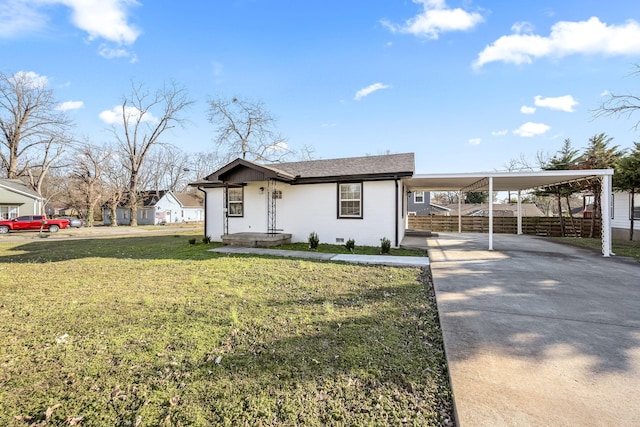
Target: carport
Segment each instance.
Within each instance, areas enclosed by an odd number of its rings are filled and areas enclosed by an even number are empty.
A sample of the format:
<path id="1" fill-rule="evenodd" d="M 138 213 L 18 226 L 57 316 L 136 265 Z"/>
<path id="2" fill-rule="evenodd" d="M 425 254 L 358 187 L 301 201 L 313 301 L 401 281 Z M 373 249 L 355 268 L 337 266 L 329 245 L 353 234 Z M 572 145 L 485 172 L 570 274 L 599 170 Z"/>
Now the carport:
<path id="1" fill-rule="evenodd" d="M 594 169 L 590 170 L 567 170 L 523 172 L 500 172 L 429 174 L 420 174 L 403 180 L 406 191 L 458 191 L 458 204 L 462 204 L 462 194 L 467 192 L 488 191 L 490 195 L 495 191 L 508 191 L 517 192 L 517 234 L 522 234 L 522 216 L 521 201 L 522 191 L 581 181 L 601 180 L 601 208 L 603 213 L 611 212 L 611 201 L 613 169 Z M 606 257 L 611 256 L 611 214 L 602 214 L 602 254 Z M 489 196 L 489 250 L 493 250 L 493 199 Z M 461 232 L 461 217 L 459 208 L 458 225 L 458 231 Z"/>

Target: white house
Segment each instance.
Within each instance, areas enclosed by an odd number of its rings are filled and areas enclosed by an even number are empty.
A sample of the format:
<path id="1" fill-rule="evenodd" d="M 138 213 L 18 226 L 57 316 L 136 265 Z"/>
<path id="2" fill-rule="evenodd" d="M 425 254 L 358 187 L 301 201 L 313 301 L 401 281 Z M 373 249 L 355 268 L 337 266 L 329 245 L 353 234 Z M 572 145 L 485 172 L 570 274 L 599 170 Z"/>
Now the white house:
<path id="1" fill-rule="evenodd" d="M 202 204 L 202 200 L 192 194 L 186 193 L 176 193 L 166 190 L 159 191 L 148 191 L 140 193 L 141 204 L 138 208 L 137 218 L 139 225 L 151 225 L 167 223 L 189 222 L 204 221 L 204 208 Z M 121 225 L 126 225 L 130 224 L 131 209 L 123 201 L 123 206 L 118 207 L 116 211 L 117 219 L 117 223 Z M 105 208 L 104 217 L 104 221 L 105 225 L 111 224 L 109 210 Z"/>
<path id="2" fill-rule="evenodd" d="M 640 240 L 640 194 L 634 194 L 634 208 L 632 212 L 631 207 L 631 192 L 613 192 L 613 204 L 611 224 L 612 224 L 612 236 L 614 239 L 629 240 L 631 221 L 633 217 L 634 227 L 634 240 Z"/>
<path id="3" fill-rule="evenodd" d="M 202 180 L 191 184 L 205 193 L 205 235 L 216 241 L 222 241 L 223 237 L 240 233 L 290 234 L 292 242 L 307 242 L 310 233 L 316 232 L 321 243 L 341 244 L 352 238 L 357 245 L 379 246 L 382 238 L 388 238 L 394 246 L 398 246 L 403 237 L 406 210 L 403 178 L 410 177 L 414 174 L 414 153 L 307 161 L 263 165 L 238 158 Z"/>

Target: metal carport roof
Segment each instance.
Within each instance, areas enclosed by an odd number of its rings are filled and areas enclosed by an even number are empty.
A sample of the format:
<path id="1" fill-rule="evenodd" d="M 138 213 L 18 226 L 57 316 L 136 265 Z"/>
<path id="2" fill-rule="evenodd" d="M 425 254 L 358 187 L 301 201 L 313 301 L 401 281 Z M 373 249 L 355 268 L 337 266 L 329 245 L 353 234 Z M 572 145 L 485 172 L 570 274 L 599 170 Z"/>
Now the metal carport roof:
<path id="1" fill-rule="evenodd" d="M 602 179 L 601 206 L 602 212 L 610 212 L 611 200 L 607 195 L 611 194 L 613 169 L 592 169 L 590 170 L 569 170 L 514 172 L 447 173 L 443 174 L 419 174 L 402 180 L 407 191 L 456 191 L 460 192 L 481 191 L 518 191 L 518 206 L 520 203 L 520 191 L 566 183 L 594 179 Z M 611 219 L 609 215 L 602 215 L 602 252 L 605 257 L 611 255 Z M 489 250 L 493 250 L 493 199 L 489 197 Z M 521 211 L 519 206 L 518 213 L 518 224 L 519 235 L 521 232 Z"/>
<path id="2" fill-rule="evenodd" d="M 558 184 L 613 175 L 613 169 L 594 169 L 592 170 L 569 170 L 547 171 L 515 172 L 489 172 L 467 173 L 421 174 L 417 174 L 404 180 L 406 188 L 411 191 L 481 191 L 489 189 L 489 178 L 493 179 L 493 191 L 512 191 L 533 189 Z"/>

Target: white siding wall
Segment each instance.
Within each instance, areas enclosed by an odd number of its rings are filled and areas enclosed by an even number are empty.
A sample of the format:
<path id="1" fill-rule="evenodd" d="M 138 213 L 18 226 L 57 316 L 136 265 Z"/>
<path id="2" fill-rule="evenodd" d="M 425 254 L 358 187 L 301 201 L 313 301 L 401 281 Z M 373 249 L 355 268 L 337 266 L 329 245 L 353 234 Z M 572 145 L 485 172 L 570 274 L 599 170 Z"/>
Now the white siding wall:
<path id="1" fill-rule="evenodd" d="M 205 205 L 206 209 L 205 214 L 205 233 L 213 241 L 222 242 L 221 236 L 223 235 L 223 216 L 224 200 L 223 198 L 224 192 L 222 188 L 212 188 L 208 189 L 205 189 Z"/>
<path id="2" fill-rule="evenodd" d="M 613 206 L 614 215 L 611 221 L 611 225 L 614 232 L 614 238 L 628 239 L 628 236 L 630 224 L 630 196 L 628 192 L 615 192 Z M 634 230 L 640 231 L 640 220 L 636 220 L 634 223 Z M 637 235 L 634 239 L 640 238 L 640 233 L 636 233 Z"/>
<path id="3" fill-rule="evenodd" d="M 292 185 L 277 183 L 276 189 L 282 190 L 282 198 L 276 201 L 277 228 L 292 235 L 292 242 L 306 242 L 310 233 L 316 231 L 321 242 L 335 244 L 337 239 L 354 239 L 357 245 L 379 246 L 381 238 L 386 237 L 395 245 L 395 183 L 391 181 L 363 182 L 363 219 L 337 219 L 337 183 L 301 185 Z M 248 232 L 267 232 L 266 206 L 267 200 L 267 182 L 252 182 L 244 188 L 244 218 L 229 217 L 229 233 Z M 206 229 L 213 241 L 220 241 L 223 233 L 223 189 L 207 189 Z M 400 241 L 404 234 L 401 204 L 398 208 L 398 228 Z M 399 205 L 403 196 L 402 186 L 399 182 Z M 264 194 L 260 194 L 260 186 L 265 188 Z"/>

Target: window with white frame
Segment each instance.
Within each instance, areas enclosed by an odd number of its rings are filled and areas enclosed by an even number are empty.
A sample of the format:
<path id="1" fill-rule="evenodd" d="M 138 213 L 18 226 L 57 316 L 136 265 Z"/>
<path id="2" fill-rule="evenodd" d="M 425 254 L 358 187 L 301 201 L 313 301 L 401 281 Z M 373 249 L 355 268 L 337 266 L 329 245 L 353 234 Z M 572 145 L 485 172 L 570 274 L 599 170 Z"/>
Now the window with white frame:
<path id="1" fill-rule="evenodd" d="M 424 191 L 417 191 L 415 192 L 414 193 L 414 203 L 424 203 Z"/>
<path id="2" fill-rule="evenodd" d="M 640 194 L 636 193 L 632 194 L 630 193 L 630 219 L 639 220 L 640 220 Z M 631 209 L 632 204 L 633 205 L 633 209 Z M 631 197 L 634 197 L 632 201 Z"/>
<path id="3" fill-rule="evenodd" d="M 243 190 L 245 190 L 242 187 L 238 188 L 228 188 L 227 195 L 227 205 L 228 207 L 227 216 L 236 217 L 242 217 L 244 212 L 243 205 Z"/>
<path id="4" fill-rule="evenodd" d="M 0 219 L 5 220 L 13 219 L 14 218 L 18 216 L 18 207 L 16 206 L 0 206 Z"/>
<path id="5" fill-rule="evenodd" d="M 338 218 L 363 218 L 362 205 L 362 182 L 358 183 L 342 183 L 338 184 Z"/>

